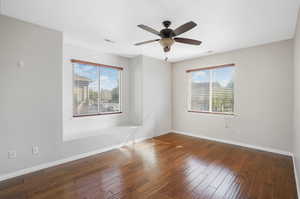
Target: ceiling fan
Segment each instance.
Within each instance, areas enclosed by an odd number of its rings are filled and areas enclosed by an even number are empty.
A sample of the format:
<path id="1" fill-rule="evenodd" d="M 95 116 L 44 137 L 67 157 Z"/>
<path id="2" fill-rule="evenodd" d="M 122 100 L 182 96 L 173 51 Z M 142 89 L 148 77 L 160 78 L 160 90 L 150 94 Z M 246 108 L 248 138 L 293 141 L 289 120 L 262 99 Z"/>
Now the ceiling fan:
<path id="1" fill-rule="evenodd" d="M 158 41 L 162 46 L 164 51 L 165 52 L 169 52 L 171 48 L 175 41 L 176 42 L 192 45 L 199 45 L 203 42 L 197 40 L 179 37 L 176 37 L 190 30 L 196 26 L 198 25 L 195 22 L 191 21 L 184 24 L 180 26 L 174 30 L 169 28 L 170 24 L 171 26 L 171 21 L 163 21 L 162 23 L 165 28 L 163 29 L 159 32 L 148 26 L 142 24 L 138 25 L 138 27 L 143 29 L 160 37 L 160 39 L 156 39 L 133 44 L 137 46 Z"/>

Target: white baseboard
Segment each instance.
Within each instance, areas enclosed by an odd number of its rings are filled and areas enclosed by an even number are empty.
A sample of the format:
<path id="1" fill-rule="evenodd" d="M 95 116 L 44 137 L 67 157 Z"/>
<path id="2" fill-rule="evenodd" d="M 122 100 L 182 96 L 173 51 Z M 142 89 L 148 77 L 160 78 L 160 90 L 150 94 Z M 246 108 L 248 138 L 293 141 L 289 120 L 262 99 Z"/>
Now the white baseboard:
<path id="1" fill-rule="evenodd" d="M 3 181 L 12 178 L 30 173 L 44 169 L 62 164 L 69 162 L 87 157 L 115 149 L 131 144 L 133 143 L 131 142 L 127 142 L 129 143 L 125 143 L 108 147 L 100 149 L 93 151 L 88 152 L 76 155 L 66 158 L 51 162 L 45 163 L 35 166 L 29 168 L 23 169 L 10 173 L 3 175 L 0 176 L 0 181 Z M 145 138 L 140 138 L 135 140 L 135 142 L 139 142 L 152 138 L 150 137 L 143 137 Z"/>
<path id="2" fill-rule="evenodd" d="M 208 140 L 224 143 L 234 145 L 250 148 L 258 150 L 270 152 L 279 154 L 283 155 L 292 156 L 292 153 L 287 151 L 280 150 L 271 148 L 257 146 L 243 143 L 239 142 L 232 141 L 215 138 L 199 135 L 194 134 L 180 131 L 174 130 L 170 131 L 172 132 L 189 136 L 196 137 Z"/>
<path id="3" fill-rule="evenodd" d="M 296 163 L 294 155 L 291 157 L 293 158 L 293 162 L 294 172 L 296 184 L 298 199 L 299 197 L 299 193 L 300 189 L 299 184 L 298 173 L 296 167 Z"/>

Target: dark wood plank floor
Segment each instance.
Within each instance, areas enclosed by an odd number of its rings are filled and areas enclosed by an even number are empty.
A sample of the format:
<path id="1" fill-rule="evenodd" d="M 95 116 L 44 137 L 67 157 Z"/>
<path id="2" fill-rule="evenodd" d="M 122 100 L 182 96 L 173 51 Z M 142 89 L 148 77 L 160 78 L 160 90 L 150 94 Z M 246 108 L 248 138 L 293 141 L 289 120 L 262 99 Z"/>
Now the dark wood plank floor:
<path id="1" fill-rule="evenodd" d="M 13 198 L 22 199 L 26 198 L 35 199 L 115 199 L 121 198 L 132 199 L 225 199 L 235 198 L 248 199 L 297 199 L 292 160 L 290 157 L 229 145 L 182 135 L 171 133 L 159 137 L 119 149 L 93 156 L 69 163 L 40 171 L 0 183 L 0 198 L 9 199 Z"/>

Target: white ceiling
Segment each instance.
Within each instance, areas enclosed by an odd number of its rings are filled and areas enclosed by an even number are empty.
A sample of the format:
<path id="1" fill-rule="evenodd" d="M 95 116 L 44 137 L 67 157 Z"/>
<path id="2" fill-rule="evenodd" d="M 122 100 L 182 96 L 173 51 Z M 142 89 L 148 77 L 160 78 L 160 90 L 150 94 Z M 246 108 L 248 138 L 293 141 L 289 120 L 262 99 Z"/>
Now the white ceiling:
<path id="1" fill-rule="evenodd" d="M 140 54 L 163 59 L 164 53 L 158 43 L 148 44 L 137 48 L 134 43 L 157 38 L 158 37 L 138 28 L 138 24 L 148 25 L 158 30 L 162 29 L 161 21 L 166 20 L 172 20 L 172 29 L 180 25 L 191 20 L 197 23 L 198 27 L 180 36 L 196 39 L 203 41 L 202 46 L 190 46 L 182 44 L 175 44 L 168 56 L 170 61 L 177 61 L 198 56 L 207 55 L 209 50 L 216 53 L 292 38 L 294 34 L 297 13 L 299 5 L 299 0 L 155 0 L 60 0 L 1 0 L 1 13 L 10 16 L 64 32 L 65 42 L 126 56 L 132 56 Z M 113 44 L 105 42 L 105 38 L 115 41 Z"/>

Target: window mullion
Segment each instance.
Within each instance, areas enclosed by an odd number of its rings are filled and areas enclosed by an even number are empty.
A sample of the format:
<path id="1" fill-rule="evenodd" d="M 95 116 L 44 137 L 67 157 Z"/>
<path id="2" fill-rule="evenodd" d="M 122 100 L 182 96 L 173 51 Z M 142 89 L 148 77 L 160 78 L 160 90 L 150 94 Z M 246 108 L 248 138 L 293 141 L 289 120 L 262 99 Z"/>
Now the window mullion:
<path id="1" fill-rule="evenodd" d="M 101 81 L 100 67 L 98 67 L 98 113 L 100 113 L 100 99 L 101 95 L 100 90 L 100 79 Z"/>
<path id="2" fill-rule="evenodd" d="M 213 77 L 213 70 L 210 70 L 210 74 L 209 87 L 209 112 L 212 112 L 212 97 L 213 87 L 212 89 L 213 85 L 212 81 Z"/>
<path id="3" fill-rule="evenodd" d="M 122 96 L 123 95 L 122 90 L 123 90 L 121 86 L 124 84 L 120 83 L 123 81 L 122 76 L 123 75 L 119 72 L 121 71 L 117 72 L 119 73 L 119 83 L 118 81 L 119 87 L 119 111 L 122 111 L 122 101 L 121 100 L 123 99 Z"/>
<path id="4" fill-rule="evenodd" d="M 192 80 L 192 76 L 189 72 L 188 74 L 188 95 L 187 99 L 188 103 L 188 110 L 191 110 L 192 108 L 191 104 L 191 100 L 192 98 L 191 97 L 192 83 L 191 84 Z"/>

